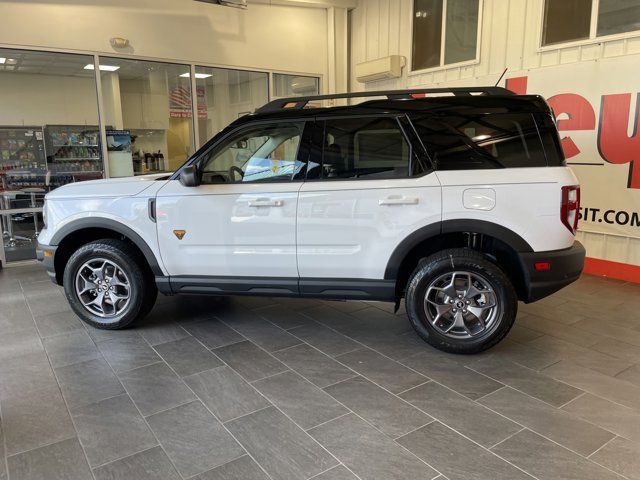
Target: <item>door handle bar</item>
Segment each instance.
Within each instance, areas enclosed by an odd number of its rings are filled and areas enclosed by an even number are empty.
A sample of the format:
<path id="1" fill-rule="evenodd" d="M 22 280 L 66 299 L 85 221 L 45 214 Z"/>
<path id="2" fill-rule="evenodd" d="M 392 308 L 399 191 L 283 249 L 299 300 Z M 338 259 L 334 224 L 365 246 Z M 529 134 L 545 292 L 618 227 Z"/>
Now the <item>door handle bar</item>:
<path id="1" fill-rule="evenodd" d="M 284 205 L 284 201 L 282 200 L 260 199 L 256 199 L 258 200 L 249 200 L 248 205 L 251 207 L 281 207 Z"/>
<path id="2" fill-rule="evenodd" d="M 401 197 L 397 198 L 391 197 L 379 200 L 379 205 L 415 205 L 419 203 L 419 198 L 415 197 Z"/>

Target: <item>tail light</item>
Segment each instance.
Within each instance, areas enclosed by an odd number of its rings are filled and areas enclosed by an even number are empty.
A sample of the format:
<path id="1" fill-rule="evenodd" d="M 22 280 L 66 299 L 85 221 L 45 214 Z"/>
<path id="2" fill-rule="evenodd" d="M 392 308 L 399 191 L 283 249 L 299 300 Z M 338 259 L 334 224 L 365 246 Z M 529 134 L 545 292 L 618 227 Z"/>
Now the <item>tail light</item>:
<path id="1" fill-rule="evenodd" d="M 578 223 L 580 199 L 580 185 L 573 185 L 571 186 L 562 186 L 562 195 L 560 216 L 563 224 L 568 228 L 571 233 L 575 235 Z"/>

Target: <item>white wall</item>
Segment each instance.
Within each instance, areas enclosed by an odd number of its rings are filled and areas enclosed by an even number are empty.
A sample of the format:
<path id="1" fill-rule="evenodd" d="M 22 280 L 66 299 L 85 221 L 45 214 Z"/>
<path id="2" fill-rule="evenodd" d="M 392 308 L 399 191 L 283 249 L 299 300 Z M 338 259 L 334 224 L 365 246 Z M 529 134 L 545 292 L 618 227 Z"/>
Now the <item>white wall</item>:
<path id="1" fill-rule="evenodd" d="M 403 55 L 410 66 L 411 44 L 412 0 L 358 0 L 358 4 L 352 15 L 350 78 L 352 90 L 374 90 L 419 87 L 493 85 L 507 66 L 507 77 L 529 76 L 529 93 L 540 93 L 546 97 L 560 93 L 575 93 L 583 95 L 590 101 L 598 117 L 600 95 L 632 91 L 634 99 L 639 87 L 632 88 L 640 68 L 640 36 L 592 42 L 576 46 L 561 45 L 554 48 L 539 49 L 543 0 L 484 0 L 479 62 L 474 65 L 443 67 L 425 73 L 411 74 L 405 66 L 401 78 L 364 84 L 356 82 L 354 72 L 355 64 L 394 54 Z M 635 229 L 638 233 L 627 233 L 620 235 L 597 233 L 604 229 L 582 223 L 578 237 L 585 244 L 589 256 L 625 263 L 640 265 L 640 228 Z M 588 194 L 588 188 L 598 189 L 601 197 L 618 193 L 628 202 L 627 210 L 640 211 L 640 190 L 629 190 L 619 182 L 609 184 L 609 175 L 598 181 L 584 180 L 594 172 L 584 170 L 593 167 L 573 167 L 583 184 L 583 193 Z M 580 139 L 582 149 L 594 158 L 598 157 L 596 130 L 572 135 Z M 626 175 L 627 165 L 607 165 L 609 171 L 618 168 L 624 170 L 618 177 Z M 633 112 L 629 134 L 633 134 Z"/>
<path id="2" fill-rule="evenodd" d="M 325 75 L 327 70 L 327 9 L 275 5 L 251 4 L 248 9 L 242 10 L 186 0 L 61 0 L 3 0 L 0 4 L 0 17 L 2 24 L 0 31 L 0 44 L 10 44 L 136 55 L 242 67 L 268 69 Z M 130 39 L 131 49 L 113 50 L 108 39 L 116 36 Z"/>

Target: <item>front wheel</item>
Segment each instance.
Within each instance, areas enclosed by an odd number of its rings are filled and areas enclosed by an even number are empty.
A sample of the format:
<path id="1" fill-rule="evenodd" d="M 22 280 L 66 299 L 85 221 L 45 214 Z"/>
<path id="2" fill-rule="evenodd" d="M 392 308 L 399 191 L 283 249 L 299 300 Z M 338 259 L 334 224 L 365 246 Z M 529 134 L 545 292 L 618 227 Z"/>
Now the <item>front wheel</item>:
<path id="1" fill-rule="evenodd" d="M 452 249 L 442 251 L 422 260 L 411 275 L 407 287 L 405 300 L 408 315 L 413 327 L 426 342 L 441 350 L 454 353 L 476 353 L 492 347 L 505 337 L 513 324 L 517 313 L 517 297 L 512 284 L 502 269 L 477 252 L 469 249 Z"/>
<path id="2" fill-rule="evenodd" d="M 119 329 L 127 327 L 134 321 L 147 315 L 155 303 L 157 292 L 152 276 L 147 270 L 137 251 L 129 244 L 120 240 L 105 239 L 92 242 L 82 246 L 69 259 L 64 272 L 63 283 L 66 296 L 72 309 L 85 322 L 99 329 Z"/>

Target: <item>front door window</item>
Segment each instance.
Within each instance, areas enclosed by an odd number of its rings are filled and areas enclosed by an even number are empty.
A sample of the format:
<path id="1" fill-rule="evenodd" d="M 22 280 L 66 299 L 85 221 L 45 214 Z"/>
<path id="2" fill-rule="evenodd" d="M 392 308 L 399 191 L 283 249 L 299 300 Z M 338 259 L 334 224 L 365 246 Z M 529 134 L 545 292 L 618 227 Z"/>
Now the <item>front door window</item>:
<path id="1" fill-rule="evenodd" d="M 260 181 L 290 181 L 303 174 L 304 162 L 298 160 L 298 152 L 304 127 L 304 122 L 285 123 L 253 126 L 233 136 L 219 148 L 215 148 L 209 153 L 205 155 L 201 163 L 203 184 L 230 183 L 240 183 Z"/>

